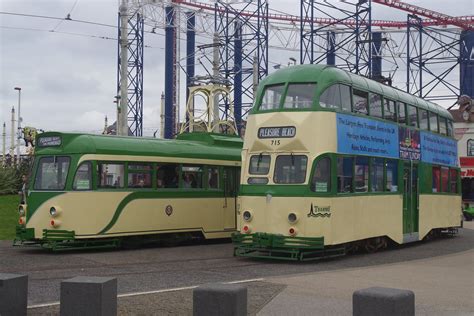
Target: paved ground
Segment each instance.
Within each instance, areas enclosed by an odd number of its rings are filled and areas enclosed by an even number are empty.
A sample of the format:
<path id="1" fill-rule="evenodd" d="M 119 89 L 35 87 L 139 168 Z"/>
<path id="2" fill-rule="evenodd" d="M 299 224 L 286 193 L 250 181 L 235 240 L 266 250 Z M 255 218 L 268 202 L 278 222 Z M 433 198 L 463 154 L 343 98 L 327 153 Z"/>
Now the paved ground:
<path id="1" fill-rule="evenodd" d="M 257 315 L 280 315 L 284 314 L 303 315 L 352 315 L 352 295 L 354 291 L 372 286 L 388 287 L 412 290 L 415 294 L 415 306 L 417 315 L 474 315 L 474 255 L 473 244 L 470 249 L 463 252 L 404 262 L 352 269 L 345 269 L 329 272 L 321 272 L 288 277 L 269 278 L 265 281 L 285 285 L 285 289 L 260 311 Z M 474 229 L 474 222 L 466 222 L 465 228 Z"/>
<path id="2" fill-rule="evenodd" d="M 258 282 L 246 283 L 250 293 L 249 310 L 250 314 L 269 315 L 289 314 L 302 315 L 318 313 L 325 314 L 350 314 L 352 291 L 374 285 L 411 289 L 415 291 L 418 314 L 452 314 L 474 313 L 474 292 L 473 263 L 474 229 L 463 229 L 457 237 L 404 246 L 378 253 L 366 255 L 355 255 L 327 261 L 307 263 L 270 262 L 232 257 L 231 243 L 215 243 L 166 248 L 162 247 L 122 251 L 94 252 L 82 252 L 54 254 L 41 251 L 12 248 L 8 242 L 0 243 L 0 272 L 29 274 L 29 305 L 59 301 L 59 285 L 62 280 L 80 275 L 117 277 L 119 294 L 175 288 L 214 282 L 225 282 L 258 278 L 264 278 Z M 191 314 L 191 289 L 123 298 L 118 299 L 120 315 L 142 314 Z M 30 315 L 57 314 L 57 306 L 29 310 Z M 474 228 L 474 223 L 468 223 L 469 228 Z"/>

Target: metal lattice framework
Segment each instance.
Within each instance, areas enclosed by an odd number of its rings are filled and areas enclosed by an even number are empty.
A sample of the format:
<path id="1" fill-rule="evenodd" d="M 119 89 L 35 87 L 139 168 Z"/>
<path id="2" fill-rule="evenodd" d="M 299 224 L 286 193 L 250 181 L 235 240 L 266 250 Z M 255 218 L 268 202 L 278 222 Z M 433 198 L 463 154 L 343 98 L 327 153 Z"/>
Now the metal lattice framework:
<path id="1" fill-rule="evenodd" d="M 240 128 L 252 101 L 255 84 L 273 68 L 281 67 L 291 55 L 300 54 L 300 63 L 320 63 L 331 64 L 393 85 L 431 100 L 445 100 L 458 97 L 460 85 L 459 64 L 460 54 L 466 50 L 461 32 L 464 28 L 472 39 L 473 16 L 452 17 L 394 0 L 348 0 L 342 1 L 300 0 L 300 16 L 270 9 L 266 0 L 248 1 L 228 1 L 220 0 L 207 3 L 203 0 L 128 0 L 132 12 L 138 12 L 145 18 L 144 23 L 148 33 L 158 33 L 171 25 L 167 19 L 166 8 L 172 7 L 174 11 L 173 35 L 166 48 L 172 50 L 172 85 L 167 85 L 167 94 L 173 94 L 171 105 L 173 111 L 179 109 L 180 72 L 186 74 L 186 88 L 199 83 L 224 83 L 232 86 L 234 93 L 236 122 Z M 372 7 L 374 3 L 409 12 L 411 16 L 405 21 L 376 20 L 372 18 Z M 179 111 L 166 125 L 174 131 L 178 127 Z M 221 117 L 226 118 L 228 105 L 224 99 L 219 101 Z M 186 41 L 186 56 L 179 58 L 183 52 L 179 46 Z M 194 45 L 188 42 L 194 37 Z M 413 14 L 425 17 L 420 19 Z"/>
<path id="2" fill-rule="evenodd" d="M 239 132 L 242 128 L 242 118 L 250 109 L 253 101 L 256 85 L 262 78 L 268 74 L 268 5 L 266 0 L 258 0 L 253 3 L 249 2 L 238 8 L 217 0 L 215 7 L 215 31 L 217 35 L 219 56 L 218 65 L 218 71 L 225 81 L 232 83 L 232 90 L 234 97 L 234 108 L 236 124 Z M 229 102 L 226 98 L 220 101 L 220 108 L 223 116 L 227 118 L 229 111 Z"/>
<path id="3" fill-rule="evenodd" d="M 440 31 L 432 28 L 423 26 L 421 18 L 414 15 L 408 15 L 407 20 L 407 41 L 406 45 L 407 53 L 407 69 L 406 76 L 407 82 L 406 91 L 424 98 L 432 100 L 446 100 L 457 99 L 459 95 L 459 85 L 453 83 L 448 80 L 449 76 L 459 64 L 460 58 L 460 45 L 461 39 L 459 31 L 447 30 Z"/>
<path id="4" fill-rule="evenodd" d="M 127 99 L 128 103 L 127 116 L 129 131 L 134 136 L 143 136 L 143 70 L 144 36 L 144 21 L 143 17 L 140 13 L 136 12 L 128 19 L 128 32 L 127 37 L 128 59 L 126 63 L 127 70 Z M 117 80 L 117 95 L 120 95 L 121 88 L 121 71 L 123 64 L 120 57 L 122 48 L 120 44 L 123 39 L 121 32 L 121 19 L 119 12 L 118 23 L 118 57 Z"/>
<path id="5" fill-rule="evenodd" d="M 300 64 L 308 63 L 312 64 L 325 63 L 347 69 L 351 72 L 371 77 L 371 57 L 372 51 L 371 46 L 372 40 L 371 25 L 372 27 L 371 14 L 371 1 L 345 1 L 344 6 L 337 6 L 326 1 L 305 0 L 301 0 L 300 33 L 301 40 L 300 53 Z M 323 24 L 316 24 L 315 16 L 326 16 L 331 22 Z M 337 26 L 344 25 L 344 29 Z"/>

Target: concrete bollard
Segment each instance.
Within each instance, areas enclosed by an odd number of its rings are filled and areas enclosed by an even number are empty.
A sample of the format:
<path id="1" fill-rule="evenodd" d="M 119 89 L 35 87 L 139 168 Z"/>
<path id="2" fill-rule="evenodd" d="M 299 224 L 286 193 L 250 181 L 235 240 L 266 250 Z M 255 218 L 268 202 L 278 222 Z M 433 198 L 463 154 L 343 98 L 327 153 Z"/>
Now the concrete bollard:
<path id="1" fill-rule="evenodd" d="M 245 286 L 234 284 L 210 284 L 201 286 L 193 290 L 193 316 L 219 316 L 223 315 L 230 316 L 242 316 L 247 315 L 247 289 Z"/>
<path id="2" fill-rule="evenodd" d="M 61 282 L 60 295 L 60 316 L 69 315 L 100 315 L 102 316 L 117 315 L 117 279 L 115 278 L 78 276 Z"/>
<path id="3" fill-rule="evenodd" d="M 353 293 L 353 316 L 371 315 L 396 316 L 415 316 L 415 296 L 413 292 L 409 290 L 404 290 L 391 288 L 375 287 L 358 290 Z"/>
<path id="4" fill-rule="evenodd" d="M 28 276 L 15 274 L 0 273 L 0 316 L 23 315 L 27 315 L 27 305 L 28 283 Z"/>

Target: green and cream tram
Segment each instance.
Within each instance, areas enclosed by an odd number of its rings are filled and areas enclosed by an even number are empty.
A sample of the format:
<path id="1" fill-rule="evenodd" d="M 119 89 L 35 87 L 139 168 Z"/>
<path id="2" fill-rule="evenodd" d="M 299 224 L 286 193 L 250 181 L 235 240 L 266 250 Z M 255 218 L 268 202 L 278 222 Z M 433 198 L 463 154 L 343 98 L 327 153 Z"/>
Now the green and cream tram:
<path id="1" fill-rule="evenodd" d="M 233 236 L 235 256 L 274 257 L 293 260 L 305 260 L 345 254 L 350 249 L 364 248 L 370 252 L 385 247 L 389 240 L 399 244 L 417 241 L 444 232 L 454 233 L 461 224 L 461 203 L 456 141 L 453 137 L 452 118 L 448 111 L 434 104 L 396 89 L 334 67 L 319 65 L 301 65 L 280 70 L 270 75 L 260 83 L 254 106 L 248 119 L 242 157 L 241 198 L 238 216 L 240 232 Z"/>
<path id="2" fill-rule="evenodd" d="M 37 137 L 35 159 L 26 195 L 19 207 L 19 220 L 14 245 L 38 245 L 56 250 L 84 247 L 94 248 L 118 246 L 125 240 L 162 239 L 188 237 L 218 238 L 229 237 L 236 229 L 236 210 L 240 171 L 241 139 L 236 137 L 204 133 L 182 134 L 175 140 L 169 140 L 46 132 Z"/>

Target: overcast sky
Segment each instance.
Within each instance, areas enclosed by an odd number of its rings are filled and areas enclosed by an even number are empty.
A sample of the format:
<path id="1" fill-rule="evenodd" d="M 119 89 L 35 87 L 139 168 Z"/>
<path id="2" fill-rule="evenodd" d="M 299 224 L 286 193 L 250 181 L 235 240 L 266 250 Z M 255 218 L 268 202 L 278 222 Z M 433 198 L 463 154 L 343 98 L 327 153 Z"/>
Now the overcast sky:
<path id="1" fill-rule="evenodd" d="M 99 132 L 103 129 L 103 121 L 106 114 L 109 118 L 109 123 L 115 122 L 115 107 L 112 100 L 116 92 L 117 44 L 114 39 L 117 35 L 117 28 L 65 21 L 0 14 L 0 124 L 7 123 L 7 135 L 10 130 L 10 112 L 13 105 L 17 105 L 18 94 L 14 87 L 22 87 L 21 107 L 23 124 L 47 130 Z M 117 22 L 118 0 L 0 0 L 0 11 L 5 12 L 48 16 L 53 17 L 65 17 L 69 12 L 72 19 L 90 21 L 115 26 Z M 155 130 L 159 128 L 160 95 L 164 88 L 164 36 L 145 34 L 145 44 L 151 47 L 145 48 L 144 87 L 144 133 L 151 136 Z M 473 0 L 446 1 L 442 0 L 420 0 L 407 2 L 452 15 L 474 15 Z M 373 4 L 373 19 L 406 20 L 406 13 Z M 273 0 L 268 2 L 271 8 L 298 15 L 299 11 L 299 0 Z M 285 63 L 290 55 L 281 56 L 270 53 L 270 61 L 276 63 Z M 111 39 L 103 39 L 98 37 L 106 37 Z M 291 55 L 299 56 L 297 52 Z M 184 95 L 181 99 L 184 105 Z"/>

